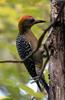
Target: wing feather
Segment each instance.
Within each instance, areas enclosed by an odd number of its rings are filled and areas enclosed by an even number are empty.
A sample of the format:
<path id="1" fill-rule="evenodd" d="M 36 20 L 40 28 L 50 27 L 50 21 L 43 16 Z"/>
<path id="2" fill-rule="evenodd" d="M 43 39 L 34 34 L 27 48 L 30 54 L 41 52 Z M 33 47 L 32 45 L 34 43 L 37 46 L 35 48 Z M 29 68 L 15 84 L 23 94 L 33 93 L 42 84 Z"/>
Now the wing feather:
<path id="1" fill-rule="evenodd" d="M 26 40 L 23 36 L 18 36 L 16 40 L 16 44 L 20 58 L 23 59 L 29 55 L 32 51 L 32 48 L 29 42 L 27 41 Z M 28 58 L 24 63 L 28 71 L 32 77 L 33 77 L 37 76 L 35 68 L 35 62 L 33 58 L 33 56 L 32 56 Z"/>

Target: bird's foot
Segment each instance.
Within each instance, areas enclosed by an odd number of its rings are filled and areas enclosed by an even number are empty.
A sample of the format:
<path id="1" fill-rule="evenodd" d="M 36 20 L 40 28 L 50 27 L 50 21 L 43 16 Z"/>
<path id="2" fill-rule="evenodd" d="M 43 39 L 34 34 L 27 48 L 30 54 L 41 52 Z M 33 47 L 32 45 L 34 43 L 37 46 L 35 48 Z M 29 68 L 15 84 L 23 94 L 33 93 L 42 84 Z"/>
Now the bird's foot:
<path id="1" fill-rule="evenodd" d="M 40 77 L 38 76 L 35 77 L 34 76 L 32 80 L 34 80 L 30 83 L 33 83 L 37 81 L 39 81 Z"/>

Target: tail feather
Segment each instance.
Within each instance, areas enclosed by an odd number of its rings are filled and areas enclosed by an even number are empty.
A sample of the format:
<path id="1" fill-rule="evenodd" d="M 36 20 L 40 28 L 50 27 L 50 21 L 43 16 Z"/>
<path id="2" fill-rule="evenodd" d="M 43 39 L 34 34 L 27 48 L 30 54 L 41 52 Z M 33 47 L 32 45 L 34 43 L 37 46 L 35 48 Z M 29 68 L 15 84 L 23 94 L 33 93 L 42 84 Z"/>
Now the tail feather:
<path id="1" fill-rule="evenodd" d="M 47 84 L 45 79 L 43 78 L 45 77 L 41 78 L 40 77 L 40 82 L 44 87 L 46 90 L 48 94 L 49 92 L 49 88 L 48 84 Z"/>
<path id="2" fill-rule="evenodd" d="M 39 81 L 36 81 L 38 87 L 41 92 L 42 92 L 42 89 L 39 83 Z"/>

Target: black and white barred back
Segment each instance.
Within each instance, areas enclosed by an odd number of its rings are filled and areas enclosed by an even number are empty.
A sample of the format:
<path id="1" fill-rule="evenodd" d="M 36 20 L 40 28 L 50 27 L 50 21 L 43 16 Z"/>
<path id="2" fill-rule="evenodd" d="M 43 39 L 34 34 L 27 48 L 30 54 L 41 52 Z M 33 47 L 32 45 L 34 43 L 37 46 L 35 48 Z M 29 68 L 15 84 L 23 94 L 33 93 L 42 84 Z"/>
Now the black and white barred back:
<path id="1" fill-rule="evenodd" d="M 32 49 L 31 44 L 27 41 L 23 35 L 18 35 L 17 39 L 16 40 L 16 45 L 18 52 L 19 55 L 21 59 L 23 59 L 27 57 L 32 51 Z M 32 56 L 28 58 L 24 63 L 29 73 L 32 77 L 36 77 L 37 76 L 35 68 L 35 63 L 33 57 L 34 56 Z"/>

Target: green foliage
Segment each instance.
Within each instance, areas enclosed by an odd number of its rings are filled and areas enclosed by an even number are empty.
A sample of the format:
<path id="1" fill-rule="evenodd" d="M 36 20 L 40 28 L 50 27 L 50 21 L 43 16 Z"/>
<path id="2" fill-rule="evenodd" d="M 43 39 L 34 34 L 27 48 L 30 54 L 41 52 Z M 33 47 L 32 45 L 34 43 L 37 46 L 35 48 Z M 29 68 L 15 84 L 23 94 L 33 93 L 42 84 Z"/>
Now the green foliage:
<path id="1" fill-rule="evenodd" d="M 17 28 L 18 21 L 20 16 L 27 15 L 31 15 L 38 19 L 43 19 L 48 21 L 49 19 L 49 0 L 0 0 L 0 60 L 20 60 L 20 59 L 18 55 L 16 48 L 16 44 L 15 43 L 16 37 L 18 33 L 18 26 Z M 46 94 L 42 95 L 42 93 L 36 93 L 31 89 L 27 87 L 28 86 L 24 85 L 25 82 L 25 85 L 28 81 L 29 81 L 30 77 L 28 73 L 23 64 L 1 64 L 0 62 L 0 88 L 1 86 L 5 87 L 8 91 L 9 95 L 5 97 L 5 100 L 21 100 L 22 97 L 22 100 L 30 100 L 30 96 L 32 96 L 32 95 L 36 97 L 40 100 L 41 100 L 42 96 L 46 96 L 44 95 Z M 38 39 L 40 37 L 44 29 L 47 25 L 47 24 L 45 25 L 41 24 L 43 25 L 38 25 L 33 27 L 32 30 Z M 27 93 L 28 91 L 28 94 L 24 96 L 20 94 L 20 90 L 19 90 L 20 88 L 26 91 Z M 48 82 L 48 80 L 47 76 L 48 72 L 46 72 L 46 78 Z"/>

